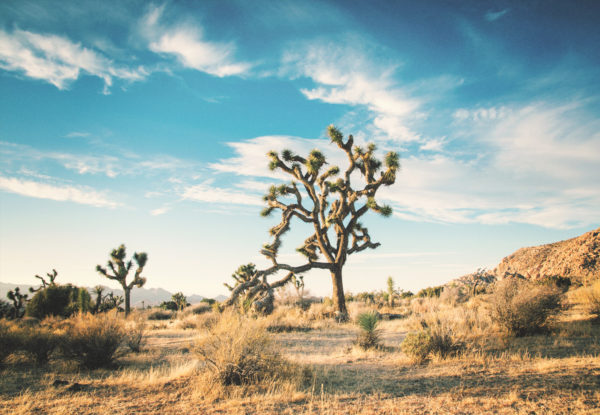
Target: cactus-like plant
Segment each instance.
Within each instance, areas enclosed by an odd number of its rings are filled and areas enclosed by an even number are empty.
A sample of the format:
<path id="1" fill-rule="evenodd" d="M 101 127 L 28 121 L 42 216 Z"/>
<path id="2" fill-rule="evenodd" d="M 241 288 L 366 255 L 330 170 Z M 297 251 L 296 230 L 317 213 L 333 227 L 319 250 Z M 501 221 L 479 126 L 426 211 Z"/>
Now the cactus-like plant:
<path id="1" fill-rule="evenodd" d="M 146 283 L 146 278 L 141 276 L 142 271 L 146 264 L 148 257 L 146 253 L 134 253 L 133 259 L 137 263 L 138 267 L 131 282 L 127 283 L 127 277 L 133 265 L 132 260 L 125 262 L 126 254 L 126 248 L 123 244 L 112 251 L 110 255 L 111 259 L 107 262 L 107 268 L 97 265 L 95 270 L 105 277 L 116 281 L 120 283 L 123 289 L 125 298 L 125 313 L 127 316 L 130 312 L 130 295 L 133 287 L 141 287 Z M 107 270 L 108 267 L 112 273 Z"/>

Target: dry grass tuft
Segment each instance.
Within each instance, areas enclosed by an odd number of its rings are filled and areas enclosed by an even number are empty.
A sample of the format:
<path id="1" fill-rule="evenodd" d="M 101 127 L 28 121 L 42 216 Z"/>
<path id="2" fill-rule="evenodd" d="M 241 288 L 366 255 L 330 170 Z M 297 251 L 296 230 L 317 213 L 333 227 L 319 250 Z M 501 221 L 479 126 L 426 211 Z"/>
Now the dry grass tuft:
<path id="1" fill-rule="evenodd" d="M 588 313 L 593 315 L 597 321 L 600 320 L 600 280 L 598 280 L 590 286 L 581 288 L 573 292 L 572 296 L 576 302 L 582 305 L 584 310 Z"/>
<path id="2" fill-rule="evenodd" d="M 20 349 L 21 345 L 20 337 L 18 329 L 14 324 L 3 319 L 0 319 L 0 364 L 9 356 Z"/>
<path id="3" fill-rule="evenodd" d="M 145 340 L 145 323 L 142 319 L 138 318 L 137 319 L 129 321 L 126 328 L 124 339 L 125 344 L 132 352 L 136 353 L 140 353 Z"/>
<path id="4" fill-rule="evenodd" d="M 251 319 L 232 312 L 222 314 L 220 321 L 210 330 L 209 335 L 198 341 L 195 351 L 200 361 L 205 364 L 208 370 L 203 380 L 211 384 L 219 384 L 223 386 L 236 385 L 273 385 L 283 381 L 293 379 L 298 373 L 298 367 L 288 362 L 279 354 L 266 329 L 265 322 Z"/>

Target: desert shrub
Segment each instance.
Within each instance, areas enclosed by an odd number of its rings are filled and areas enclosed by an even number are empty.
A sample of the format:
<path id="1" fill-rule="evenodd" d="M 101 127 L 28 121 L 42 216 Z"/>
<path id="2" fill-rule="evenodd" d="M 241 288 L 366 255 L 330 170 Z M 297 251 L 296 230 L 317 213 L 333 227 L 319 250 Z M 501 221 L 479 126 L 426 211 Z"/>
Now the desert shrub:
<path id="1" fill-rule="evenodd" d="M 557 289 L 542 285 L 535 285 L 523 280 L 510 278 L 497 283 L 493 293 L 490 298 L 491 306 L 491 318 L 512 335 L 521 336 L 537 333 L 545 329 L 550 316 L 558 311 L 560 304 L 560 293 Z"/>
<path id="2" fill-rule="evenodd" d="M 170 301 L 163 301 L 160 305 L 159 307 L 165 310 L 173 311 L 177 311 L 178 310 L 178 306 L 176 302 L 174 301 L 168 300 Z"/>
<path id="3" fill-rule="evenodd" d="M 588 287 L 584 287 L 578 290 L 577 295 L 577 299 L 583 306 L 585 310 L 591 314 L 595 315 L 596 319 L 600 319 L 600 280 L 597 280 L 595 283 Z"/>
<path id="4" fill-rule="evenodd" d="M 454 306 L 467 300 L 467 296 L 463 290 L 457 286 L 445 286 L 439 297 L 441 301 Z"/>
<path id="5" fill-rule="evenodd" d="M 360 329 L 357 339 L 357 344 L 363 349 L 377 348 L 380 344 L 380 333 L 377 328 L 378 320 L 378 314 L 373 311 L 368 312 L 363 312 L 357 316 L 357 324 Z"/>
<path id="6" fill-rule="evenodd" d="M 0 320 L 0 364 L 5 360 L 5 358 L 16 352 L 20 349 L 21 345 L 21 341 L 20 334 L 16 326 L 12 324 L 5 320 Z"/>
<path id="7" fill-rule="evenodd" d="M 50 356 L 59 345 L 61 342 L 61 336 L 48 327 L 23 327 L 20 331 L 21 350 L 25 352 L 34 359 L 37 365 L 44 365 L 48 363 Z"/>
<path id="8" fill-rule="evenodd" d="M 431 328 L 428 332 L 430 339 L 430 352 L 443 358 L 463 348 L 463 343 L 457 340 L 452 330 L 442 325 L 437 325 L 439 326 Z"/>
<path id="9" fill-rule="evenodd" d="M 116 356 L 117 349 L 125 338 L 125 332 L 122 321 L 118 319 L 113 314 L 95 315 L 86 314 L 77 316 L 71 320 L 67 328 L 61 344 L 61 348 L 66 356 L 75 360 L 88 369 L 94 369 L 108 366 L 113 363 Z"/>
<path id="10" fill-rule="evenodd" d="M 236 385 L 248 385 L 288 378 L 294 376 L 294 367 L 280 356 L 266 330 L 263 322 L 248 319 L 233 313 L 226 313 L 210 331 L 209 335 L 196 344 L 196 353 L 200 361 L 204 363 L 214 382 L 223 386 Z"/>
<path id="11" fill-rule="evenodd" d="M 401 299 L 408 299 L 413 297 L 414 295 L 411 291 L 407 291 L 401 290 L 399 295 Z"/>
<path id="12" fill-rule="evenodd" d="M 11 315 L 12 307 L 7 301 L 0 299 L 0 319 L 3 318 L 9 318 Z"/>
<path id="13" fill-rule="evenodd" d="M 174 317 L 175 313 L 171 311 L 159 309 L 152 312 L 148 315 L 148 319 L 151 320 L 168 320 Z"/>
<path id="14" fill-rule="evenodd" d="M 144 343 L 144 336 L 145 332 L 144 323 L 141 321 L 137 321 L 133 324 L 128 327 L 124 337 L 124 341 L 127 346 L 131 351 L 135 353 L 139 353 Z"/>
<path id="15" fill-rule="evenodd" d="M 203 330 L 210 330 L 218 323 L 220 318 L 220 314 L 211 312 L 212 313 L 207 313 L 200 315 L 196 317 L 196 328 Z"/>
<path id="16" fill-rule="evenodd" d="M 430 297 L 439 297 L 442 292 L 444 288 L 444 286 L 438 286 L 436 287 L 428 287 L 421 290 L 417 293 L 417 297 L 421 298 Z"/>
<path id="17" fill-rule="evenodd" d="M 558 288 L 565 292 L 568 290 L 572 283 L 570 277 L 564 277 L 556 275 L 553 276 L 549 276 L 541 280 L 540 284 Z"/>
<path id="18" fill-rule="evenodd" d="M 432 341 L 430 333 L 424 330 L 416 332 L 412 332 L 407 335 L 401 344 L 401 350 L 416 363 L 422 363 L 427 359 L 432 350 Z"/>
<path id="19" fill-rule="evenodd" d="M 211 304 L 210 304 L 206 302 L 202 302 L 190 307 L 192 313 L 196 315 L 198 315 L 203 314 L 212 310 Z"/>
<path id="20" fill-rule="evenodd" d="M 26 309 L 26 315 L 42 319 L 48 316 L 56 316 L 67 317 L 77 312 L 85 312 L 91 310 L 91 297 L 86 289 L 77 287 L 68 284 L 66 285 L 49 285 L 36 292 L 32 299 L 28 303 Z"/>

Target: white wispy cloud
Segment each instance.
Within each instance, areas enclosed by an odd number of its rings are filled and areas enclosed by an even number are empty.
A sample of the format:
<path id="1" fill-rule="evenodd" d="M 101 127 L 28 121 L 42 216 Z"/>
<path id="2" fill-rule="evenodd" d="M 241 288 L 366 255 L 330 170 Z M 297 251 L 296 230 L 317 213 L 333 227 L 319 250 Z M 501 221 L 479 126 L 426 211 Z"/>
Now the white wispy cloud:
<path id="1" fill-rule="evenodd" d="M 463 159 L 452 155 L 437 155 L 433 157 L 413 156 L 402 161 L 403 168 L 395 186 L 382 190 L 381 195 L 395 206 L 397 216 L 410 220 L 424 220 L 465 223 L 525 223 L 554 228 L 564 228 L 594 224 L 600 222 L 600 189 L 596 183 L 600 173 L 600 121 L 583 113 L 576 103 L 567 106 L 541 103 L 507 108 L 505 117 L 478 118 L 476 123 L 471 116 L 462 127 L 470 138 L 481 145 L 476 158 Z"/>
<path id="2" fill-rule="evenodd" d="M 511 9 L 504 9 L 496 12 L 489 10 L 491 11 L 486 12 L 484 16 L 485 20 L 492 22 L 497 20 L 501 18 L 507 14 L 510 10 Z"/>
<path id="3" fill-rule="evenodd" d="M 248 63 L 235 60 L 235 45 L 231 42 L 225 43 L 213 42 L 205 40 L 200 26 L 189 21 L 169 26 L 160 23 L 164 9 L 164 5 L 160 7 L 152 7 L 142 20 L 142 32 L 149 42 L 149 49 L 156 53 L 174 56 L 181 65 L 219 77 L 245 74 L 252 66 Z"/>
<path id="4" fill-rule="evenodd" d="M 325 152 L 326 156 L 330 156 L 330 162 L 335 163 L 343 159 L 338 152 L 330 153 L 331 146 L 328 140 L 318 139 L 310 139 L 288 136 L 264 136 L 237 142 L 232 142 L 227 144 L 235 152 L 235 156 L 227 159 L 223 159 L 216 163 L 209 164 L 209 167 L 218 172 L 225 173 L 232 173 L 239 175 L 258 177 L 276 178 L 286 180 L 290 179 L 284 173 L 269 171 L 267 153 L 272 150 L 279 152 L 285 149 L 289 149 L 298 154 L 308 154 L 312 149 L 317 148 Z"/>
<path id="5" fill-rule="evenodd" d="M 153 216 L 157 216 L 162 215 L 168 212 L 171 208 L 167 206 L 163 206 L 165 207 L 158 208 L 151 210 L 150 214 Z"/>
<path id="6" fill-rule="evenodd" d="M 397 64 L 383 62 L 368 51 L 370 47 L 355 37 L 351 36 L 341 41 L 329 42 L 321 40 L 303 45 L 291 47 L 292 50 L 285 53 L 283 59 L 283 73 L 293 77 L 307 77 L 313 80 L 318 86 L 312 89 L 304 88 L 300 91 L 309 99 L 331 103 L 365 107 L 371 114 L 373 128 L 386 138 L 402 142 L 417 141 L 421 138 L 410 126 L 410 121 L 416 117 L 421 116 L 418 112 L 422 103 L 419 99 L 409 94 L 406 88 L 399 86 L 393 77 Z"/>
<path id="7" fill-rule="evenodd" d="M 138 81 L 143 79 L 149 74 L 143 67 L 131 68 L 124 65 L 118 65 L 99 52 L 76 43 L 65 37 L 52 34 L 43 34 L 17 29 L 11 32 L 0 30 L 0 68 L 21 73 L 27 77 L 46 81 L 62 90 L 67 88 L 71 82 L 77 80 L 82 73 L 84 73 L 101 78 L 105 84 L 104 92 L 107 93 L 115 78 L 131 81 Z"/>
<path id="8" fill-rule="evenodd" d="M 183 199 L 210 203 L 229 204 L 263 206 L 264 204 L 260 196 L 241 191 L 217 187 L 212 185 L 210 181 L 199 184 L 190 186 L 184 188 L 181 196 Z"/>
<path id="9" fill-rule="evenodd" d="M 34 163 L 46 160 L 54 161 L 63 167 L 81 174 L 102 175 L 112 178 L 125 175 L 129 176 L 146 175 L 158 172 L 183 172 L 187 174 L 198 171 L 200 167 L 197 163 L 171 156 L 159 154 L 142 157 L 134 153 L 124 151 L 118 156 L 106 154 L 93 155 L 87 154 L 52 151 L 41 151 L 30 146 L 0 141 L 0 154 L 12 163 Z"/>
<path id="10" fill-rule="evenodd" d="M 509 109 L 504 106 L 499 106 L 497 107 L 484 107 L 473 109 L 460 108 L 456 110 L 453 114 L 454 118 L 459 121 L 469 120 L 474 121 L 480 121 L 495 120 L 499 119 L 504 118 L 509 115 Z"/>
<path id="11" fill-rule="evenodd" d="M 74 131 L 65 135 L 66 138 L 85 138 L 90 136 L 91 134 L 87 132 L 84 132 Z"/>
<path id="12" fill-rule="evenodd" d="M 544 103 L 487 108 L 464 109 L 467 116 L 457 118 L 456 135 L 465 139 L 465 144 L 456 152 L 421 152 L 403 158 L 401 171 L 394 186 L 383 188 L 379 193 L 380 199 L 393 205 L 396 216 L 405 220 L 456 223 L 523 223 L 555 228 L 586 226 L 600 222 L 600 189 L 597 183 L 600 176 L 600 120 L 582 110 L 584 105 L 574 102 L 569 105 Z M 315 147 L 328 151 L 331 146 L 326 140 L 313 140 L 294 137 L 266 136 L 230 144 L 235 153 L 231 158 L 222 160 L 210 166 L 218 172 L 235 174 L 248 177 L 246 189 L 258 190 L 262 182 L 256 183 L 252 178 L 290 179 L 284 176 L 277 176 L 267 169 L 265 153 L 271 149 L 293 148 L 298 153 L 305 154 Z M 438 138 L 432 146 L 442 147 L 446 138 Z M 333 162 L 345 167 L 344 159 Z M 426 143 L 421 150 L 428 150 Z M 208 193 L 209 188 L 200 188 Z"/>
<path id="13" fill-rule="evenodd" d="M 98 207 L 113 208 L 117 207 L 121 204 L 111 200 L 103 193 L 92 189 L 88 187 L 63 184 L 44 183 L 39 181 L 27 180 L 21 178 L 0 176 L 0 190 L 29 197 L 59 201 L 65 201 Z"/>

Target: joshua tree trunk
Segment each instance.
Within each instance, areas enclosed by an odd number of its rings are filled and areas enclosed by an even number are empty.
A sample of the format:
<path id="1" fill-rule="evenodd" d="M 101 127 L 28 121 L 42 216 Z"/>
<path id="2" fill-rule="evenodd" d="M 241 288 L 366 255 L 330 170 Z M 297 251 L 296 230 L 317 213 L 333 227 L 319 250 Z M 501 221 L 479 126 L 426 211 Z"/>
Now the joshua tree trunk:
<path id="1" fill-rule="evenodd" d="M 348 315 L 345 302 L 345 296 L 343 287 L 342 270 L 338 268 L 331 272 L 333 291 L 332 295 L 335 311 L 339 314 L 339 318 L 346 319 Z"/>
<path id="2" fill-rule="evenodd" d="M 123 285 L 125 301 L 125 316 L 128 316 L 130 312 L 130 296 L 131 288 L 130 288 L 125 285 Z"/>

